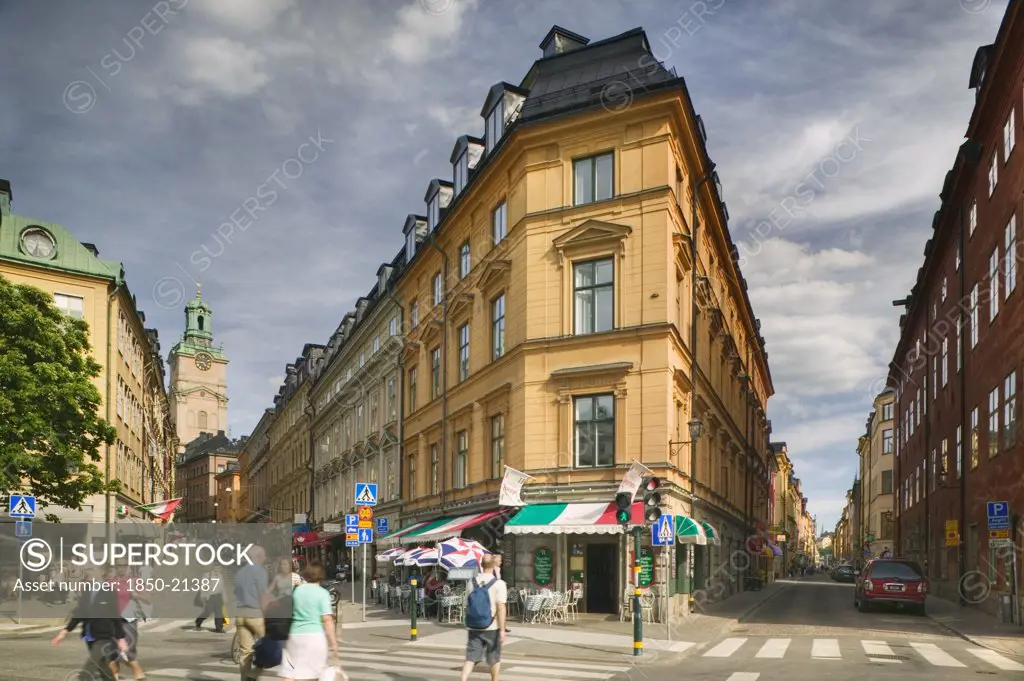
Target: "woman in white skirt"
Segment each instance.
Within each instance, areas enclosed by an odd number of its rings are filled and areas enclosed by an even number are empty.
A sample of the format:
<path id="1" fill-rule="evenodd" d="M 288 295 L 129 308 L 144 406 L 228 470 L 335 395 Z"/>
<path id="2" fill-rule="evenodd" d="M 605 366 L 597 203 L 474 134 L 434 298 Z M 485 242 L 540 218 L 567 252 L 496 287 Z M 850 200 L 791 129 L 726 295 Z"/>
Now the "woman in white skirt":
<path id="1" fill-rule="evenodd" d="M 292 594 L 292 608 L 293 614 L 288 639 L 284 647 L 279 675 L 288 681 L 314 681 L 320 679 L 328 669 L 331 656 L 337 657 L 338 650 L 333 612 L 329 592 L 319 585 L 326 575 L 322 564 L 314 562 L 305 567 L 305 583 L 295 588 Z"/>

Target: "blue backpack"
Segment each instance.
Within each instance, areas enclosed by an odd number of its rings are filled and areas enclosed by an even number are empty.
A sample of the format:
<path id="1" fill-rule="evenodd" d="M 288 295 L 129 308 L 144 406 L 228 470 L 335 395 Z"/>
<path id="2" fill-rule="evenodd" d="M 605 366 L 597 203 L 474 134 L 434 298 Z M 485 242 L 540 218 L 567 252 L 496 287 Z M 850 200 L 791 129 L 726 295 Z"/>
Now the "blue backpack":
<path id="1" fill-rule="evenodd" d="M 477 630 L 486 630 L 494 620 L 494 616 L 491 611 L 491 603 L 489 593 L 489 589 L 498 581 L 496 577 L 483 586 L 477 584 L 470 592 L 467 599 L 466 616 L 466 628 Z"/>

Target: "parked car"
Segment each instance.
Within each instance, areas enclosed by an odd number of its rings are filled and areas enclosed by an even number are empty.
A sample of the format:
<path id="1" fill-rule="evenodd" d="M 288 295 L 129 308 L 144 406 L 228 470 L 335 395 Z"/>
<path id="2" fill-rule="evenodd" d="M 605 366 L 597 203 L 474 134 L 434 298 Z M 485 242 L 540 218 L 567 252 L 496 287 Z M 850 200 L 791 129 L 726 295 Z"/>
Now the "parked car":
<path id="1" fill-rule="evenodd" d="M 838 566 L 832 575 L 834 581 L 845 583 L 854 583 L 856 580 L 856 571 L 853 565 L 846 564 Z"/>
<path id="2" fill-rule="evenodd" d="M 854 603 L 859 611 L 867 612 L 876 605 L 887 604 L 910 609 L 920 615 L 925 615 L 928 581 L 918 563 L 909 559 L 889 558 L 872 560 L 865 567 L 856 585 Z"/>

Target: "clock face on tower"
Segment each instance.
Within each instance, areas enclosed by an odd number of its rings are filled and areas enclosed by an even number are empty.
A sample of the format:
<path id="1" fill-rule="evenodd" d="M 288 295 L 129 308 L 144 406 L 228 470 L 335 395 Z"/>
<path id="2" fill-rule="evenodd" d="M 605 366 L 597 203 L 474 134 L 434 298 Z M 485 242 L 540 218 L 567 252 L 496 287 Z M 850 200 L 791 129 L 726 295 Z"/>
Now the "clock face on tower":
<path id="1" fill-rule="evenodd" d="M 207 353 L 201 352 L 196 354 L 195 359 L 195 364 L 197 368 L 203 371 L 206 371 L 210 369 L 212 362 L 212 357 Z"/>

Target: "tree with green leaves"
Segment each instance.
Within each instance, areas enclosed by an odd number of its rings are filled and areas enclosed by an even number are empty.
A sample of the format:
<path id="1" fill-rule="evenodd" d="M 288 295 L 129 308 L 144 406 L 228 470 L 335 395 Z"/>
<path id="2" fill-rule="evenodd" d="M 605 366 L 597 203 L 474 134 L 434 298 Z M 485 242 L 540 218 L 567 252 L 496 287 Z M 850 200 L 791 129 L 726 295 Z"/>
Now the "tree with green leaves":
<path id="1" fill-rule="evenodd" d="M 42 508 L 52 504 L 79 510 L 84 500 L 92 495 L 117 490 L 117 481 L 107 481 L 96 464 L 100 459 L 100 448 L 116 441 L 116 431 L 100 415 L 102 398 L 93 381 L 101 372 L 101 366 L 90 354 L 89 331 L 87 323 L 65 314 L 55 306 L 51 295 L 31 286 L 14 284 L 0 275 L 0 492 L 7 493 L 23 491 L 33 493 Z"/>

